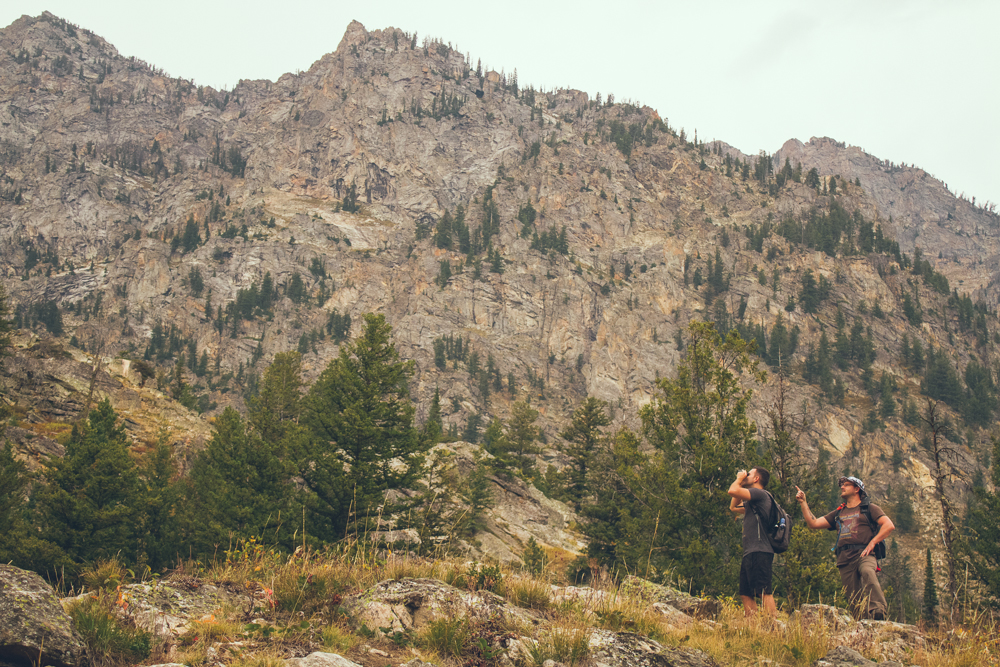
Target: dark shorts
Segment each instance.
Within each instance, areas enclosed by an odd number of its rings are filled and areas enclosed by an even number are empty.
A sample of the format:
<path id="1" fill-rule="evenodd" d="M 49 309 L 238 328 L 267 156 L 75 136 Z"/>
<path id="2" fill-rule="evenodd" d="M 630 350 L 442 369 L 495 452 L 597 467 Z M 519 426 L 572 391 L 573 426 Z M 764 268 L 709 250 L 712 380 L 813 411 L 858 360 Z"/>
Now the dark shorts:
<path id="1" fill-rule="evenodd" d="M 739 578 L 739 596 L 757 598 L 763 595 L 769 595 L 773 594 L 772 583 L 772 575 L 773 553 L 753 552 L 745 555 L 742 560 Z"/>

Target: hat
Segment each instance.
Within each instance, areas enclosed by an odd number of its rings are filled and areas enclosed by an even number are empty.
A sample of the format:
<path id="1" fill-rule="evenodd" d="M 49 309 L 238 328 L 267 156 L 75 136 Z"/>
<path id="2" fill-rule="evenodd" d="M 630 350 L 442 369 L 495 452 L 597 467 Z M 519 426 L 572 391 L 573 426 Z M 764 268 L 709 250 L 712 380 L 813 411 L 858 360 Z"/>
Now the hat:
<path id="1" fill-rule="evenodd" d="M 858 478 L 851 476 L 838 478 L 838 486 L 846 481 L 851 483 L 858 487 L 861 492 L 865 492 L 864 482 Z"/>

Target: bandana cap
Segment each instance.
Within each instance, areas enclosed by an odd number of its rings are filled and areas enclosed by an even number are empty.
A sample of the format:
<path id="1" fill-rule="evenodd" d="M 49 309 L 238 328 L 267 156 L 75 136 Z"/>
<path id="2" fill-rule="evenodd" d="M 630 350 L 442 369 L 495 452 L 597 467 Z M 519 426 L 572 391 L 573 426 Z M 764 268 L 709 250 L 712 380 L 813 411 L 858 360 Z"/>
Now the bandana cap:
<path id="1" fill-rule="evenodd" d="M 848 477 L 841 477 L 838 481 L 838 485 L 845 482 L 850 482 L 859 488 L 861 492 L 865 492 L 864 482 L 856 477 L 850 476 Z"/>

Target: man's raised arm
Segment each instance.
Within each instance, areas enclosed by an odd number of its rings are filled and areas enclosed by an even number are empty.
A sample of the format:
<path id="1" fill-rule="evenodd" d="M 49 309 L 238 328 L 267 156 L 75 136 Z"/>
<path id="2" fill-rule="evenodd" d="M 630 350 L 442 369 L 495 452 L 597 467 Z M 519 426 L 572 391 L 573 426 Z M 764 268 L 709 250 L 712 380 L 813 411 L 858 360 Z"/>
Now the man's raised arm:
<path id="1" fill-rule="evenodd" d="M 811 529 L 828 529 L 830 525 L 826 518 L 822 517 L 818 519 L 813 515 L 808 506 L 806 499 L 805 492 L 796 486 L 797 492 L 795 498 L 799 502 L 805 524 Z"/>

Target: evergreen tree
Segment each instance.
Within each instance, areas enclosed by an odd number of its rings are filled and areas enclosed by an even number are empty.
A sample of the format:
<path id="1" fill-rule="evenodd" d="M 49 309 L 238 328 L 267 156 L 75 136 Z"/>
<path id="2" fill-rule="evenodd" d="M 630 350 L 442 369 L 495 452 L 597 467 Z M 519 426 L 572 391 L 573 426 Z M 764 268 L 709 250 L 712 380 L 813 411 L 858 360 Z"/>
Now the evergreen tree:
<path id="1" fill-rule="evenodd" d="M 190 252 L 195 249 L 201 244 L 200 229 L 192 214 L 187 221 L 185 225 L 185 229 L 181 238 L 181 245 L 184 253 Z"/>
<path id="2" fill-rule="evenodd" d="M 512 464 L 518 468 L 523 475 L 528 476 L 534 468 L 533 456 L 541 451 L 534 443 L 538 438 L 539 433 L 538 429 L 534 424 L 539 415 L 538 411 L 533 409 L 526 401 L 516 401 L 511 408 L 511 416 L 505 431 L 505 438 L 507 445 L 507 453 Z"/>
<path id="3" fill-rule="evenodd" d="M 25 465 L 14 457 L 12 445 L 8 440 L 0 450 L 0 562 L 9 563 L 21 568 L 41 572 L 51 572 L 53 576 L 62 568 L 74 569 L 74 564 L 58 546 L 40 536 L 37 529 L 31 525 L 27 495 L 30 479 Z"/>
<path id="4" fill-rule="evenodd" d="M 926 549 L 926 563 L 921 617 L 927 623 L 931 625 L 936 625 L 938 618 L 938 609 L 939 605 L 930 548 Z"/>
<path id="5" fill-rule="evenodd" d="M 896 622 L 905 623 L 914 621 L 919 613 L 919 608 L 914 597 L 910 556 L 903 554 L 895 539 L 892 540 L 887 550 L 887 557 L 884 562 L 881 577 L 888 607 L 888 617 Z"/>
<path id="6" fill-rule="evenodd" d="M 793 526 L 788 549 L 782 557 L 775 570 L 775 581 L 778 587 L 776 594 L 784 595 L 792 607 L 823 601 L 833 600 L 841 590 L 841 584 L 835 561 L 830 555 L 829 538 L 823 531 L 811 531 L 803 523 L 797 522 Z"/>
<path id="7" fill-rule="evenodd" d="M 435 391 L 424 428 L 424 436 L 432 443 L 440 442 L 443 435 L 443 423 L 441 414 L 440 395 L 439 389 L 436 386 Z"/>
<path id="8" fill-rule="evenodd" d="M 567 492 L 578 509 L 581 501 L 587 494 L 587 479 L 591 464 L 603 435 L 601 429 L 610 423 L 605 403 L 593 397 L 587 397 L 573 414 L 570 424 L 558 435 L 568 442 L 564 450 L 572 463 Z"/>
<path id="9" fill-rule="evenodd" d="M 9 295 L 4 284 L 0 281 L 0 358 L 11 355 L 13 324 L 9 316 L 11 312 Z"/>
<path id="10" fill-rule="evenodd" d="M 212 555 L 216 545 L 229 543 L 231 539 L 265 538 L 270 542 L 291 546 L 291 537 L 295 530 L 293 496 L 294 488 L 290 482 L 291 472 L 274 446 L 254 431 L 232 407 L 227 407 L 215 422 L 211 440 L 194 461 L 188 481 L 184 537 L 195 553 L 202 556 Z M 291 520 L 290 527 L 282 530 L 282 523 Z"/>
<path id="11" fill-rule="evenodd" d="M 468 505 L 468 510 L 463 516 L 459 531 L 465 535 L 470 535 L 483 527 L 482 518 L 484 511 L 493 505 L 492 482 L 490 478 L 491 467 L 478 451 L 473 453 L 474 466 L 471 472 L 465 479 L 460 491 L 461 498 Z"/>
<path id="12" fill-rule="evenodd" d="M 117 423 L 117 415 L 106 398 L 91 411 L 87 420 L 74 427 L 63 458 L 53 461 L 46 475 L 47 485 L 39 491 L 38 506 L 41 532 L 44 538 L 59 546 L 74 563 L 80 564 L 118 555 L 131 564 L 136 562 L 136 525 L 139 518 L 140 482 L 136 465 L 131 457 L 124 426 Z"/>
<path id="13" fill-rule="evenodd" d="M 910 533 L 917 529 L 917 521 L 911 496 L 908 492 L 897 487 L 896 492 L 900 495 L 900 499 L 895 505 L 893 516 L 893 522 L 896 528 L 902 533 Z"/>
<path id="14" fill-rule="evenodd" d="M 621 450 L 618 455 L 630 464 L 617 469 L 633 497 L 626 516 L 619 517 L 625 538 L 614 546 L 616 566 L 626 565 L 630 570 L 671 572 L 688 580 L 694 588 L 715 591 L 727 590 L 736 574 L 741 557 L 738 534 L 731 529 L 726 491 L 738 467 L 749 467 L 757 452 L 756 427 L 747 415 L 752 391 L 742 385 L 741 376 L 763 382 L 764 376 L 751 356 L 749 344 L 732 331 L 724 342 L 711 324 L 696 321 L 689 326 L 690 339 L 674 379 L 659 378 L 655 398 L 640 411 L 644 434 L 656 454 Z"/>
<path id="15" fill-rule="evenodd" d="M 992 441 L 992 463 L 989 477 L 993 488 L 992 492 L 981 486 L 975 489 L 975 495 L 968 512 L 966 529 L 968 534 L 962 549 L 969 557 L 973 573 L 983 587 L 986 600 L 992 607 L 1000 607 L 1000 522 L 996 521 L 1000 513 L 1000 438 L 994 437 Z"/>
<path id="16" fill-rule="evenodd" d="M 140 520 L 136 523 L 141 556 L 152 571 L 159 571 L 178 556 L 177 531 L 177 514 L 180 490 L 180 485 L 173 481 L 177 468 L 171 449 L 164 434 L 153 450 L 145 457 L 139 469 L 142 487 Z"/>
<path id="17" fill-rule="evenodd" d="M 302 400 L 301 355 L 297 350 L 276 354 L 272 363 L 264 373 L 258 388 L 258 394 L 250 399 L 248 407 L 248 421 L 258 435 L 273 447 L 278 455 L 284 455 L 285 440 L 296 427 L 302 412 Z"/>
<path id="18" fill-rule="evenodd" d="M 477 413 L 473 413 L 468 416 L 461 437 L 463 441 L 475 444 L 479 442 L 480 434 L 481 416 Z"/>
<path id="19" fill-rule="evenodd" d="M 339 356 L 331 361 L 310 390 L 304 402 L 303 422 L 310 430 L 309 443 L 298 457 L 300 472 L 309 491 L 308 502 L 319 523 L 320 536 L 328 539 L 341 537 L 350 526 L 365 528 L 364 523 L 375 519 L 386 491 L 408 488 L 421 472 L 422 456 L 429 446 L 413 425 L 414 411 L 406 384 L 413 371 L 413 362 L 403 362 L 391 340 L 391 329 L 384 316 L 369 313 L 364 316 L 365 324 L 359 336 L 351 343 L 342 347 Z"/>

